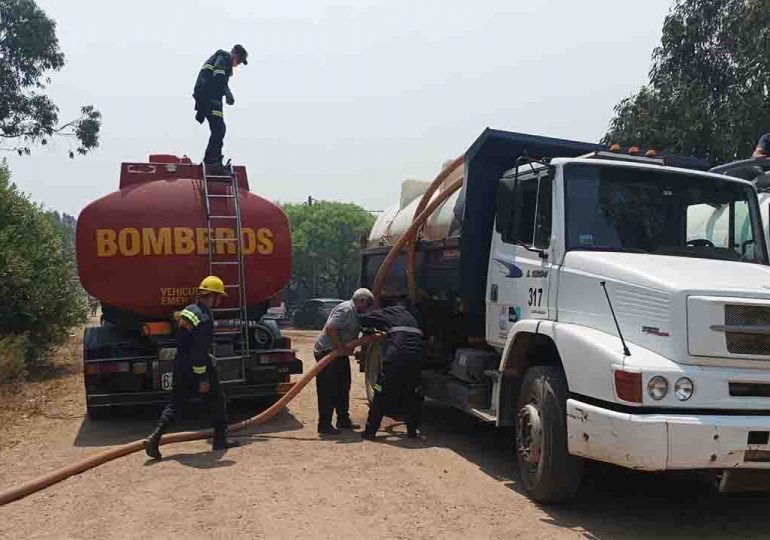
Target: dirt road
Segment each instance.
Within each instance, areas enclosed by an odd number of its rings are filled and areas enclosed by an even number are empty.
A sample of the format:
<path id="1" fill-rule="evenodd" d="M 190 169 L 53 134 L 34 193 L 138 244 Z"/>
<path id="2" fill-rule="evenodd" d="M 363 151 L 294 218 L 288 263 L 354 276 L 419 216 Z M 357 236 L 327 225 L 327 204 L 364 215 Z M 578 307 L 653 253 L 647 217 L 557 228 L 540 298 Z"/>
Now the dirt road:
<path id="1" fill-rule="evenodd" d="M 724 496 L 712 492 L 699 477 L 642 475 L 608 467 L 593 467 L 577 502 L 558 508 L 535 506 L 521 492 L 513 464 L 510 434 L 477 422 L 456 411 L 428 404 L 424 413 L 424 441 L 406 440 L 403 425 L 391 425 L 376 443 L 361 440 L 358 434 L 349 433 L 321 441 L 315 431 L 315 387 L 311 384 L 287 409 L 268 424 L 239 437 L 243 446 L 224 453 L 210 453 L 208 443 L 201 441 L 164 447 L 165 460 L 154 463 L 137 454 L 115 461 L 0 509 L 0 537 L 5 538 L 310 538 L 515 538 L 567 538 L 767 536 L 770 526 L 770 497 L 763 495 Z M 143 437 L 152 428 L 156 412 L 151 410 L 94 423 L 83 417 L 82 383 L 79 374 L 70 374 L 31 416 L 0 425 L 0 488 L 22 482 L 97 449 Z M 367 411 L 360 374 L 352 387 L 352 416 L 362 423 Z M 301 359 L 310 363 L 313 332 L 292 332 Z M 205 427 L 205 422 L 185 421 L 177 429 Z M 253 412 L 237 406 L 230 416 L 245 417 Z"/>

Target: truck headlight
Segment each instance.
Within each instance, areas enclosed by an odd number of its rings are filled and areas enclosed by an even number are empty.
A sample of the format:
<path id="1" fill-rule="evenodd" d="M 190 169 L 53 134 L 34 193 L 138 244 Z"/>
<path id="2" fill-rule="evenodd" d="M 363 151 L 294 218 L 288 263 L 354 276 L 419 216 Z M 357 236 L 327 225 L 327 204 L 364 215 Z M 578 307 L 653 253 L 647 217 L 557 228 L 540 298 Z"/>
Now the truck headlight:
<path id="1" fill-rule="evenodd" d="M 693 395 L 694 391 L 694 384 L 690 379 L 686 377 L 682 377 L 675 382 L 674 391 L 676 398 L 681 401 L 686 401 Z"/>
<path id="2" fill-rule="evenodd" d="M 664 377 L 660 376 L 655 376 L 649 380 L 647 387 L 647 391 L 649 396 L 654 400 L 658 401 L 664 398 L 668 392 L 669 388 L 668 382 Z"/>

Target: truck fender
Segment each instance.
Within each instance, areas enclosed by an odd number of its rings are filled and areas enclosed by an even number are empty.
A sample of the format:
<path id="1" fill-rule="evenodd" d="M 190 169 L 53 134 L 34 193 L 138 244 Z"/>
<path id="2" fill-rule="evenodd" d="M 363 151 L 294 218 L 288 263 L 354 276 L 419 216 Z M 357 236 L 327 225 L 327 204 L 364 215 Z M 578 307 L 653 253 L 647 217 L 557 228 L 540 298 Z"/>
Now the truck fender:
<path id="1" fill-rule="evenodd" d="M 632 355 L 628 358 L 623 355 L 622 345 L 619 336 L 576 324 L 545 321 L 538 328 L 538 332 L 548 336 L 554 343 L 562 364 L 567 380 L 570 394 L 579 394 L 609 402 L 616 402 L 613 373 L 619 366 L 638 369 L 671 368 L 674 363 L 657 353 L 633 343 L 627 343 Z"/>
<path id="2" fill-rule="evenodd" d="M 533 365 L 558 365 L 563 369 L 567 380 L 569 393 L 587 396 L 609 402 L 616 402 L 613 372 L 619 366 L 651 369 L 671 366 L 671 362 L 658 354 L 632 343 L 628 343 L 632 356 L 628 358 L 624 357 L 620 340 L 617 335 L 575 324 L 536 320 L 521 320 L 511 327 L 501 359 L 500 368 L 502 384 L 498 406 L 500 425 L 511 425 L 519 387 L 528 368 Z"/>
<path id="3" fill-rule="evenodd" d="M 502 373 L 507 369 L 512 369 L 516 370 L 518 356 L 522 349 L 522 346 L 526 345 L 522 340 L 528 340 L 530 336 L 538 333 L 539 326 L 544 321 L 528 319 L 517 321 L 510 329 L 509 329 L 499 368 Z"/>
<path id="4" fill-rule="evenodd" d="M 512 426 L 514 422 L 515 409 L 519 391 L 526 370 L 532 365 L 560 365 L 558 354 L 550 336 L 539 331 L 544 321 L 538 320 L 526 319 L 517 322 L 509 330 L 499 367 L 501 375 L 500 390 L 496 407 L 498 414 L 497 424 L 501 426 Z M 540 355 L 537 362 L 532 361 L 535 351 L 546 352 Z"/>

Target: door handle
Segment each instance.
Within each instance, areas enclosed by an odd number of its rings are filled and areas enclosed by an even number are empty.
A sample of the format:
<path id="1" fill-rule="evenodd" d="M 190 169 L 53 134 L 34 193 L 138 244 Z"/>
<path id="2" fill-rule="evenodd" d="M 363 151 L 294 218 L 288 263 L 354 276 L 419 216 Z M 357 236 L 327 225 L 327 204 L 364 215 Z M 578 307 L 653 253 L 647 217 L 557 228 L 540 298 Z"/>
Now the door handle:
<path id="1" fill-rule="evenodd" d="M 493 284 L 491 285 L 490 296 L 490 301 L 493 302 L 497 302 L 498 300 L 498 286 L 497 284 Z"/>

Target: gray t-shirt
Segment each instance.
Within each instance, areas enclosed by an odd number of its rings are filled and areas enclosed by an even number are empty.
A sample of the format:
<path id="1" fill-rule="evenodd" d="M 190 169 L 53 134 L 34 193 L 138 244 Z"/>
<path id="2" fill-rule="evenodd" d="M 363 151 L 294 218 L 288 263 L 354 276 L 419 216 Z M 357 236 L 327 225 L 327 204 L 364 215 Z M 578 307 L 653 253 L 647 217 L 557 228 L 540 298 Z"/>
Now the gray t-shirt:
<path id="1" fill-rule="evenodd" d="M 343 344 L 357 338 L 360 331 L 360 319 L 352 300 L 348 300 L 339 304 L 332 309 L 326 324 L 336 328 L 341 342 Z M 315 343 L 315 351 L 330 351 L 335 347 L 332 343 L 331 338 L 324 329 L 318 337 Z"/>

